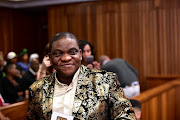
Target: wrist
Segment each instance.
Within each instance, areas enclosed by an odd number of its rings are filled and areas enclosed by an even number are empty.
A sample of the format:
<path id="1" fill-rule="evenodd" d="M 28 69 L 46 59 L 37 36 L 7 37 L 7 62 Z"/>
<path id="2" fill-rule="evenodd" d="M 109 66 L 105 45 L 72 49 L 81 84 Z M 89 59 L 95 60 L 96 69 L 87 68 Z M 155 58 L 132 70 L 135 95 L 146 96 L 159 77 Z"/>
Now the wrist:
<path id="1" fill-rule="evenodd" d="M 40 74 L 46 74 L 46 72 L 44 72 L 40 71 Z"/>

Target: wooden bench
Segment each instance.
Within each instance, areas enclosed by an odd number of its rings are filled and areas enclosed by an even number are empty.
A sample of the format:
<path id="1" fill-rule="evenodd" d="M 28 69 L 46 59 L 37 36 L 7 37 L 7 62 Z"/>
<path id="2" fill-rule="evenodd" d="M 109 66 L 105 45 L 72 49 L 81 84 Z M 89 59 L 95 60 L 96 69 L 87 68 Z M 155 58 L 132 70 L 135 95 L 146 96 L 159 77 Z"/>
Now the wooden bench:
<path id="1" fill-rule="evenodd" d="M 178 75 L 150 75 L 146 76 L 147 83 L 148 89 L 150 89 L 158 86 L 163 84 L 167 82 L 169 82 L 176 79 L 180 79 L 180 75 L 176 74 Z"/>
<path id="2" fill-rule="evenodd" d="M 26 101 L 28 100 L 24 101 L 8 105 L 4 106 L 2 106 L 0 107 L 0 111 L 2 112 L 4 116 L 8 117 L 12 120 L 26 120 L 27 111 L 28 105 L 28 101 Z"/>
<path id="3" fill-rule="evenodd" d="M 138 96 L 133 98 L 141 102 L 142 108 L 142 116 L 141 120 L 178 120 L 180 117 L 180 93 L 179 94 L 180 88 L 180 80 L 173 80 L 175 81 L 167 82 L 167 83 L 154 88 L 146 91 L 142 93 Z M 26 118 L 28 103 L 28 101 L 24 101 L 22 102 L 21 102 L 13 104 L 6 106 L 0 107 L 0 111 L 6 116 L 8 117 L 12 120 L 25 120 Z"/>
<path id="4" fill-rule="evenodd" d="M 142 108 L 142 116 L 141 120 L 178 120 L 180 117 L 180 80 L 173 80 L 175 81 L 171 81 L 159 86 L 152 89 L 146 91 L 142 93 L 138 96 L 133 98 L 141 102 Z"/>

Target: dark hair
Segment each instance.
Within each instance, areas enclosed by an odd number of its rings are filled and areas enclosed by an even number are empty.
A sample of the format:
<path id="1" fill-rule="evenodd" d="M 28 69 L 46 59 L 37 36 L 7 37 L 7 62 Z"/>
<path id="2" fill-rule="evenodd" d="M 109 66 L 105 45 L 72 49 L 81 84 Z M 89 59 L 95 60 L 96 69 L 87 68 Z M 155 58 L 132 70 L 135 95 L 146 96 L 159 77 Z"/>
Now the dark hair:
<path id="1" fill-rule="evenodd" d="M 140 111 L 141 109 L 141 104 L 138 100 L 132 99 L 130 99 L 130 101 L 132 105 L 132 107 L 135 107 L 139 109 Z"/>
<path id="2" fill-rule="evenodd" d="M 22 57 L 26 52 L 28 55 L 28 50 L 25 48 L 24 47 L 20 53 L 19 52 L 19 57 Z"/>
<path id="3" fill-rule="evenodd" d="M 49 44 L 50 43 L 46 44 L 44 51 L 44 56 L 49 55 L 50 51 L 49 48 Z"/>
<path id="4" fill-rule="evenodd" d="M 7 71 L 12 68 L 13 64 L 14 65 L 16 64 L 10 63 L 6 65 L 3 70 L 5 74 L 6 73 L 7 75 Z"/>
<path id="5" fill-rule="evenodd" d="M 53 42 L 54 42 L 60 39 L 66 38 L 70 38 L 75 40 L 78 46 L 78 41 L 76 37 L 71 33 L 67 32 L 60 32 L 56 34 L 52 37 L 52 38 L 49 45 L 49 51 L 51 51 Z"/>
<path id="6" fill-rule="evenodd" d="M 88 44 L 90 46 L 91 50 L 91 55 L 94 55 L 94 48 L 92 44 L 86 40 L 80 40 L 79 43 L 79 48 L 83 51 L 81 52 L 85 52 L 83 50 L 86 44 L 87 45 Z"/>

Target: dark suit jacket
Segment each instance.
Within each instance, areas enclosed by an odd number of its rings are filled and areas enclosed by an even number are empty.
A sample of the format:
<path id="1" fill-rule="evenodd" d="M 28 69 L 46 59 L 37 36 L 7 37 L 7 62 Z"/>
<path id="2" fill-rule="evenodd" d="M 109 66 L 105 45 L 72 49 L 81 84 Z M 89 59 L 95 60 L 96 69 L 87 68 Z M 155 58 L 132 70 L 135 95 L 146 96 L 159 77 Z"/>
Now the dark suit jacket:
<path id="1" fill-rule="evenodd" d="M 125 96 L 123 91 L 117 79 L 117 78 L 116 74 L 108 72 L 92 69 L 90 69 L 84 66 L 80 66 L 80 71 L 79 78 L 77 84 L 77 88 L 75 94 L 73 108 L 73 116 L 81 120 L 88 119 L 106 120 L 115 119 L 126 119 L 135 120 L 134 112 L 130 103 Z M 28 110 L 27 118 L 30 119 L 36 120 L 43 119 L 49 120 L 51 119 L 53 98 L 55 79 L 55 75 L 54 73 L 52 74 L 39 80 L 33 84 L 30 88 L 30 96 Z"/>
<path id="2" fill-rule="evenodd" d="M 125 60 L 118 58 L 115 59 L 113 59 L 109 61 L 104 65 L 100 68 L 103 70 L 105 70 L 109 72 L 113 72 L 117 74 L 118 78 L 119 81 L 123 88 L 128 85 L 132 85 L 130 84 L 136 81 L 138 81 L 137 75 L 138 77 L 138 71 L 132 66 L 127 62 Z"/>
<path id="3" fill-rule="evenodd" d="M 22 98 L 23 99 L 18 99 L 21 97 L 18 96 L 18 92 L 22 91 L 23 93 L 22 83 L 22 79 L 16 78 L 16 80 L 15 78 L 16 82 L 20 85 L 14 86 L 7 77 L 3 78 L 2 88 L 3 92 L 2 91 L 3 95 L 3 98 L 7 100 L 6 102 L 11 103 L 15 103 L 20 101 L 24 99 Z"/>
<path id="4" fill-rule="evenodd" d="M 32 85 L 36 80 L 36 76 L 34 75 L 29 71 L 27 72 L 23 75 L 23 79 L 24 83 L 23 81 L 24 87 L 24 89 L 28 89 L 30 85 Z"/>

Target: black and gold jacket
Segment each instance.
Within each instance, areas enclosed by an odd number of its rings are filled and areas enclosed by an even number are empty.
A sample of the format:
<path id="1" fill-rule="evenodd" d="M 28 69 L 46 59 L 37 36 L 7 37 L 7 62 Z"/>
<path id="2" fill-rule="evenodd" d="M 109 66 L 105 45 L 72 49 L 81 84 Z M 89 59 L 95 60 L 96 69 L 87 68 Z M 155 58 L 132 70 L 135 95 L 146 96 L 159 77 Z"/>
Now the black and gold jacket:
<path id="1" fill-rule="evenodd" d="M 97 120 L 109 120 L 113 119 L 118 120 L 128 119 L 131 120 L 135 120 L 135 117 L 134 112 L 130 103 L 128 99 L 127 99 L 119 82 L 118 82 L 116 74 L 109 72 L 102 71 L 100 70 L 90 69 L 82 65 L 81 64 L 79 76 L 77 83 L 77 86 L 74 99 L 73 110 L 73 116 L 81 120 L 92 120 L 90 119 Z M 55 73 L 52 74 L 35 82 L 30 88 L 30 95 L 28 108 L 27 119 L 38 120 L 49 120 L 51 119 L 53 103 L 53 97 L 55 82 Z"/>

